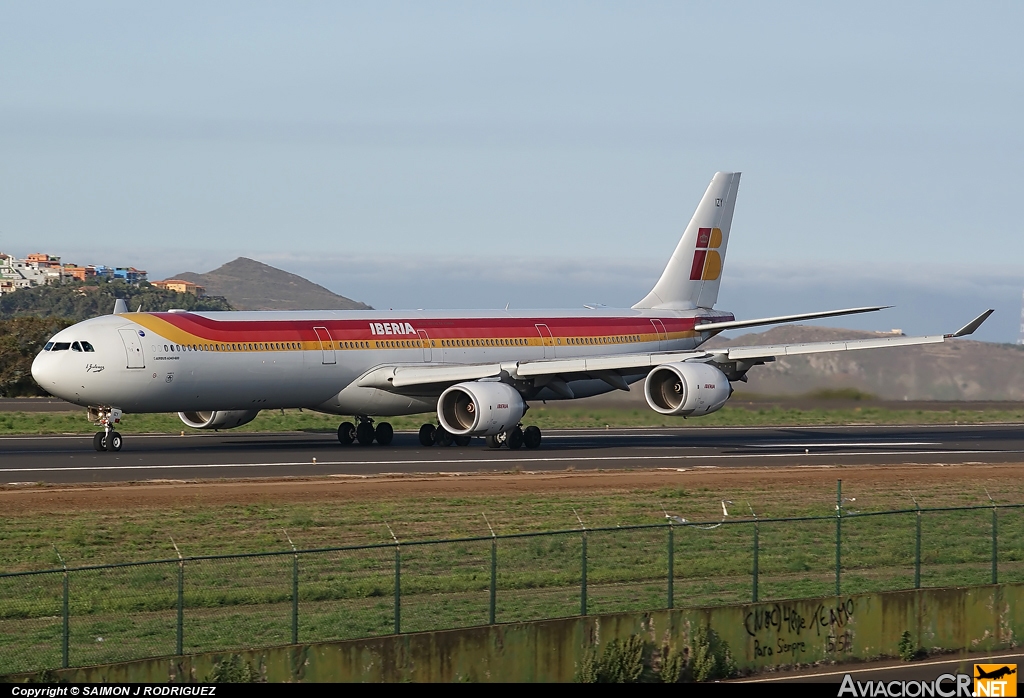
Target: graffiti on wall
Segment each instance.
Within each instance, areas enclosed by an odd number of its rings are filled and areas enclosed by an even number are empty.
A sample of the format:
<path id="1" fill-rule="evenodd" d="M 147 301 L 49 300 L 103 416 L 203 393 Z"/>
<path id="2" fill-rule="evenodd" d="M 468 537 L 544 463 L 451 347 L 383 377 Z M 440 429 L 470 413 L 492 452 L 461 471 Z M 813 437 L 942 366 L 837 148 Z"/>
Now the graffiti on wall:
<path id="1" fill-rule="evenodd" d="M 834 604 L 819 603 L 809 614 L 810 606 L 785 603 L 779 603 L 755 607 L 744 616 L 744 628 L 748 636 L 753 638 L 754 658 L 776 658 L 780 661 L 793 662 L 815 645 L 822 646 L 826 654 L 845 654 L 853 651 L 853 634 L 847 627 L 854 615 L 854 600 L 850 598 Z"/>

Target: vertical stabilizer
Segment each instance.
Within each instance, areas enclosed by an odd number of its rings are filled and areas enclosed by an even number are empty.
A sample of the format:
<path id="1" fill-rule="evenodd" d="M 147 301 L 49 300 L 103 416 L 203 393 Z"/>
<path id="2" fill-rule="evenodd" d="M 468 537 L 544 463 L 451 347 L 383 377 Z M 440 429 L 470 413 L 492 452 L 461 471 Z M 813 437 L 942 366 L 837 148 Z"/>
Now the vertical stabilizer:
<path id="1" fill-rule="evenodd" d="M 674 309 L 711 308 L 716 303 L 741 173 L 718 172 L 714 176 L 657 284 L 647 296 L 633 307 L 640 309 Z"/>

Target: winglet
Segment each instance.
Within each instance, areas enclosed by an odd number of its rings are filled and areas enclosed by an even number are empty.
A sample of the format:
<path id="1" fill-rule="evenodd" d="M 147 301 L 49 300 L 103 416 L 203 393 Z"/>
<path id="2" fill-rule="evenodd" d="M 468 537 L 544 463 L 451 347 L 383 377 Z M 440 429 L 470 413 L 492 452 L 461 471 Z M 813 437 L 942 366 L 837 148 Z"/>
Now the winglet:
<path id="1" fill-rule="evenodd" d="M 994 311 L 994 309 L 989 309 L 954 333 L 944 335 L 945 338 L 955 338 L 970 335 L 975 332 Z"/>
<path id="2" fill-rule="evenodd" d="M 125 300 L 120 298 L 116 298 L 113 313 L 114 315 L 118 315 L 127 313 L 128 311 Z"/>

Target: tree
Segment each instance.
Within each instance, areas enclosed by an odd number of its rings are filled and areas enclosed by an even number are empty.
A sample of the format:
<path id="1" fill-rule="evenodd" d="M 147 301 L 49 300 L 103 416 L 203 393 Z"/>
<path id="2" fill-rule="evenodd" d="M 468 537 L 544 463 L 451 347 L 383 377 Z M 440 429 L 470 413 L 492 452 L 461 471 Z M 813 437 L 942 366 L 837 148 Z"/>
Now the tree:
<path id="1" fill-rule="evenodd" d="M 31 374 L 32 361 L 52 335 L 70 325 L 71 321 L 59 318 L 21 317 L 7 320 L 0 320 L 0 397 L 10 397 L 40 395 L 47 395 L 33 380 Z"/>
<path id="2" fill-rule="evenodd" d="M 0 319 L 27 316 L 64 318 L 76 322 L 111 313 L 117 298 L 124 299 L 129 309 L 134 310 L 141 306 L 144 311 L 164 311 L 176 308 L 187 310 L 201 311 L 232 310 L 230 304 L 222 297 L 198 298 L 191 294 L 159 289 L 147 283 L 134 286 L 118 280 L 108 282 L 103 281 L 78 282 L 21 289 L 0 297 Z"/>

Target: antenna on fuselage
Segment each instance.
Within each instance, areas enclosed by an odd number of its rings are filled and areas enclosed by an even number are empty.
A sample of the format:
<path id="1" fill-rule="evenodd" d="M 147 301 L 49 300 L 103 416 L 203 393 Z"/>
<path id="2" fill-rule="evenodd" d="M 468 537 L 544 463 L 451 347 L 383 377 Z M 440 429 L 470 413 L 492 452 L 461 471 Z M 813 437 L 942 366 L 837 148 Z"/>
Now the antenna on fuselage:
<path id="1" fill-rule="evenodd" d="M 117 298 L 114 305 L 113 314 L 116 315 L 124 314 L 128 312 L 127 306 L 125 300 L 120 298 Z"/>

